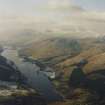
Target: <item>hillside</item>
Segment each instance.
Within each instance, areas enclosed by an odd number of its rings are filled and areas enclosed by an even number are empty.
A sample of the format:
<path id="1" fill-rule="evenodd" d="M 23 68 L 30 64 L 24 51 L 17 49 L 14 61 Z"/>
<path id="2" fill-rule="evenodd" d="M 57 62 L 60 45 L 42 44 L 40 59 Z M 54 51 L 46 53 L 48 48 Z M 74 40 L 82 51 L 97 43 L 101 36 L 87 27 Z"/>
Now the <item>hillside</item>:
<path id="1" fill-rule="evenodd" d="M 74 39 L 61 38 L 57 37 L 55 38 L 51 38 L 39 41 L 40 42 L 35 42 L 31 44 L 24 46 L 24 47 L 21 51 L 20 49 L 20 53 L 19 51 L 20 55 L 26 55 L 31 56 L 38 59 L 44 60 L 45 62 L 49 61 L 48 62 L 50 61 L 53 65 L 54 62 L 55 64 L 59 62 L 68 58 L 69 57 L 73 54 L 77 54 L 82 50 L 81 47 L 81 46 L 78 40 Z"/>
<path id="2" fill-rule="evenodd" d="M 63 62 L 59 64 L 58 65 L 58 66 L 67 67 L 72 65 L 75 64 L 79 63 L 82 59 L 86 59 L 87 60 L 92 57 L 99 54 L 103 53 L 103 50 L 100 48 L 91 48 L 87 50 L 82 52 L 78 55 L 74 57 L 73 57 L 70 59 L 68 59 Z"/>
<path id="3" fill-rule="evenodd" d="M 96 38 L 84 38 L 82 39 L 70 37 L 65 37 L 67 36 L 63 37 L 62 36 L 60 37 L 56 37 L 44 38 L 37 41 L 33 41 L 31 42 L 30 40 L 30 43 L 27 43 L 23 46 L 22 47 L 20 51 L 20 55 L 27 55 L 31 56 L 30 55 L 34 57 L 35 58 L 53 58 L 53 57 L 55 58 L 63 56 L 67 56 L 69 55 L 74 56 L 84 51 L 88 51 L 86 50 L 91 49 L 91 51 L 93 47 L 95 51 L 93 52 L 97 52 L 96 50 L 100 49 L 98 48 L 105 49 L 104 44 L 103 42 L 99 42 L 101 41 Z"/>
<path id="4" fill-rule="evenodd" d="M 90 73 L 92 71 L 102 70 L 105 69 L 105 53 L 100 53 L 102 54 L 98 54 L 88 59 L 88 64 L 84 67 L 84 71 Z"/>
<path id="5" fill-rule="evenodd" d="M 44 63 L 51 64 L 56 70 L 56 74 L 58 73 L 57 77 L 53 82 L 57 90 L 63 94 L 66 98 L 65 102 L 55 103 L 50 105 L 59 105 L 57 104 L 66 105 L 79 105 L 76 103 L 78 103 L 82 105 L 88 104 L 86 105 L 101 105 L 100 102 L 101 102 L 99 99 L 100 95 L 105 96 L 101 93 L 104 93 L 104 89 L 105 73 L 105 50 L 104 41 L 102 41 L 99 39 L 91 39 L 93 38 L 81 39 L 64 38 L 60 38 L 56 37 L 57 38 L 50 38 L 45 40 L 39 41 L 41 42 L 36 42 L 29 44 L 26 46 L 21 50 L 20 51 L 20 55 L 25 55 L 32 56 L 37 59 L 43 61 Z M 82 60 L 86 60 L 88 62 L 80 69 L 78 68 L 77 74 L 82 74 L 81 75 L 80 77 L 83 76 L 85 76 L 85 82 L 81 83 L 79 88 L 78 87 L 74 87 L 75 92 L 74 90 L 73 94 L 69 93 L 71 92 L 70 81 L 69 83 L 71 76 L 72 78 L 72 73 L 75 69 L 76 67 Z M 77 75 L 74 77 L 74 81 L 77 80 Z M 93 102 L 97 102 L 98 104 L 97 104 Z M 77 89 L 79 89 L 80 87 L 80 90 Z M 94 97 L 95 99 L 92 98 Z M 91 96 L 91 100 L 90 98 Z"/>

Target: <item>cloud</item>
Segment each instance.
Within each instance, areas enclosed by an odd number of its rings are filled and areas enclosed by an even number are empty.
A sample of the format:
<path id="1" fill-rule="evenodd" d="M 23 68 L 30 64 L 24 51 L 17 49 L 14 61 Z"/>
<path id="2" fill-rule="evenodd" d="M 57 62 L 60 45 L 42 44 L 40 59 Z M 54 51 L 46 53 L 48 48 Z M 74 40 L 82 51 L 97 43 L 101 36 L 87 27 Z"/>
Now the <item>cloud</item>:
<path id="1" fill-rule="evenodd" d="M 49 0 L 47 4 L 47 7 L 55 9 L 63 9 L 68 8 L 66 9 L 73 8 L 77 8 L 78 6 L 71 5 L 73 4 L 69 1 L 71 0 Z"/>
<path id="2" fill-rule="evenodd" d="M 44 12 L 66 12 L 69 11 L 67 12 L 73 11 L 77 11 L 75 12 L 79 11 L 83 11 L 83 8 L 78 6 L 75 6 L 71 4 L 70 0 L 48 0 L 46 4 L 42 5 L 41 5 L 36 9 L 38 9 Z"/>
<path id="3" fill-rule="evenodd" d="M 86 37 L 90 36 L 91 37 L 95 37 L 100 35 L 104 35 L 105 31 L 104 29 L 105 25 L 105 13 L 103 12 L 85 11 L 82 7 L 76 6 L 71 4 L 69 0 L 49 0 L 47 3 L 42 5 L 42 3 L 39 7 L 35 7 L 35 14 L 34 11 L 32 15 L 26 14 L 28 15 L 8 15 L 0 16 L 0 38 L 3 39 L 8 39 L 12 37 L 10 36 L 24 35 L 21 33 L 26 33 L 23 31 L 29 30 L 28 33 L 31 33 L 31 30 L 33 35 L 41 35 L 44 37 L 45 35 L 54 36 L 58 35 L 59 36 L 71 36 L 82 37 Z"/>

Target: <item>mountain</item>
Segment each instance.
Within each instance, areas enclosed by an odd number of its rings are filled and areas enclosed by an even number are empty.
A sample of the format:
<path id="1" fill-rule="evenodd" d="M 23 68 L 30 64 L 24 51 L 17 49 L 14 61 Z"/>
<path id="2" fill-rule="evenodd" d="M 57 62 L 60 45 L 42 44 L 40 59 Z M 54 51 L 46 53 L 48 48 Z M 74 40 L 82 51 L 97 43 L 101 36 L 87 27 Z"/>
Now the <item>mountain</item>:
<path id="1" fill-rule="evenodd" d="M 19 52 L 20 52 L 20 55 L 32 56 L 33 57 L 44 62 L 44 63 L 51 64 L 51 66 L 55 68 L 54 70 L 56 71 L 57 77 L 53 82 L 58 90 L 66 97 L 72 97 L 73 99 L 73 104 L 74 102 L 79 103 L 75 101 L 77 100 L 84 100 L 84 97 L 87 104 L 87 98 L 93 97 L 91 92 L 95 92 L 94 97 L 96 98 L 98 97 L 99 98 L 101 94 L 104 96 L 102 93 L 104 93 L 104 89 L 105 73 L 105 47 L 104 38 L 100 37 L 100 38 L 81 38 L 83 39 L 68 37 L 55 37 L 53 38 L 48 38 L 37 42 L 33 42 L 24 46 L 23 47 Z M 80 83 L 80 89 L 78 94 L 78 90 L 77 92 L 78 87 L 74 87 L 74 90 L 76 90 L 76 94 L 74 91 L 74 96 L 70 96 L 72 87 L 68 86 L 69 81 L 72 76 L 74 71 L 74 78 L 73 82 L 77 80 L 77 82 L 80 75 L 80 79 L 85 76 L 85 79 L 82 80 L 82 83 Z M 78 65 L 82 62 L 80 61 L 86 61 L 85 65 L 80 69 L 77 65 Z M 70 104 L 72 105 L 71 100 L 67 100 L 67 105 Z M 78 74 L 75 74 L 75 70 L 77 70 L 76 73 Z M 59 104 L 63 104 L 62 102 Z M 64 101 L 64 105 L 66 104 Z"/>
<path id="2" fill-rule="evenodd" d="M 88 59 L 88 64 L 84 67 L 84 71 L 88 73 L 89 73 L 100 70 L 105 70 L 105 52 L 95 55 L 92 57 Z"/>
<path id="3" fill-rule="evenodd" d="M 19 51 L 20 53 L 20 55 L 27 55 L 32 56 L 37 59 L 46 59 L 46 60 L 48 59 L 49 61 L 56 62 L 56 63 L 66 58 L 71 56 L 72 54 L 76 54 L 80 52 L 81 50 L 81 48 L 79 40 L 75 39 L 65 38 L 54 37 L 56 38 L 51 38 L 47 39 L 32 43 L 23 47 L 23 49 Z"/>
<path id="4" fill-rule="evenodd" d="M 100 48 L 91 48 L 87 50 L 82 52 L 78 55 L 69 59 L 68 59 L 63 62 L 57 65 L 64 67 L 62 66 L 66 67 L 73 66 L 71 65 L 79 63 L 82 59 L 86 59 L 87 60 L 92 57 L 99 54 L 103 53 L 103 50 Z"/>
<path id="5" fill-rule="evenodd" d="M 42 61 L 52 64 L 54 64 L 63 65 L 61 66 L 65 65 L 65 66 L 69 65 L 74 62 L 79 62 L 80 59 L 85 58 L 86 58 L 86 59 L 90 57 L 98 54 L 103 52 L 104 50 L 105 52 L 105 49 L 104 42 L 100 42 L 99 39 L 100 38 L 85 38 L 81 39 L 77 38 L 69 37 L 64 36 L 66 37 L 52 37 L 43 39 L 43 38 L 38 41 L 33 41 L 22 46 L 20 50 L 19 49 L 19 53 L 22 57 L 22 55 L 31 56 L 37 59 L 41 59 Z"/>
<path id="6" fill-rule="evenodd" d="M 80 41 L 82 44 L 82 48 L 84 48 L 80 53 L 73 56 L 63 61 L 56 65 L 58 71 L 63 73 L 62 74 L 61 77 L 59 81 L 60 81 L 58 86 L 60 91 L 67 95 L 69 92 L 69 96 L 70 100 L 66 100 L 66 102 L 62 103 L 62 102 L 59 104 L 63 105 L 73 105 L 79 103 L 81 103 L 81 105 L 82 105 L 86 104 L 84 102 L 88 103 L 90 101 L 87 99 L 92 99 L 92 100 L 90 103 L 92 102 L 92 105 L 97 105 L 93 103 L 98 101 L 97 100 L 98 98 L 99 105 L 101 105 L 100 102 L 104 99 L 105 95 L 104 94 L 105 87 L 104 83 L 105 79 L 105 48 L 104 41 L 98 41 L 101 39 L 97 39 L 91 40 L 83 39 Z M 75 84 L 75 81 L 79 81 L 79 86 L 77 85 L 78 83 L 72 87 L 72 83 Z M 86 61 L 84 65 L 80 66 L 82 61 L 83 64 L 83 61 Z M 94 99 L 93 100 L 91 95 L 92 95 L 96 98 Z M 103 97 L 103 99 L 101 100 L 100 101 L 99 97 Z M 88 98 L 84 101 L 82 101 L 83 100 L 86 98 L 86 97 Z M 69 82 L 69 87 L 67 87 L 67 85 Z M 75 101 L 80 100 L 82 100 L 78 102 Z M 79 91 L 78 93 L 78 89 L 80 89 Z M 78 80 L 80 79 L 81 81 Z M 55 105 L 56 105 L 56 103 L 54 104 Z M 73 104 L 72 103 L 73 100 Z M 90 42 L 92 43 L 89 43 Z M 88 95 L 87 93 L 88 92 Z M 58 104 L 60 103 L 57 103 Z"/>
<path id="7" fill-rule="evenodd" d="M 91 61 L 91 58 L 96 56 L 97 58 L 100 53 L 100 55 L 103 54 L 105 51 L 105 47 L 103 39 L 104 41 L 104 37 L 99 37 L 97 38 L 89 38 L 79 39 L 79 43 L 82 50 L 81 49 L 80 53 L 77 53 L 79 54 L 72 56 L 74 57 L 69 58 L 62 62 L 57 65 L 64 67 L 62 66 L 67 67 L 80 62 L 83 58 L 84 59 Z"/>

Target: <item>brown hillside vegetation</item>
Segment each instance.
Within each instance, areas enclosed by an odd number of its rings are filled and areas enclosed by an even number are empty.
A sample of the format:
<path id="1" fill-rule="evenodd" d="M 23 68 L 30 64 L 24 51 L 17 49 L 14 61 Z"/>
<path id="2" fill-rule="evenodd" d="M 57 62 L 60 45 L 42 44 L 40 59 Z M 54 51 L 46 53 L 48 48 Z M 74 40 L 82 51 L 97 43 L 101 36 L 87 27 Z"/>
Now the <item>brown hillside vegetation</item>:
<path id="1" fill-rule="evenodd" d="M 88 73 L 92 72 L 90 71 L 95 71 L 105 69 L 105 53 L 101 53 L 103 54 L 98 54 L 94 56 L 89 59 L 88 60 L 88 64 L 84 67 L 84 71 Z"/>
<path id="2" fill-rule="evenodd" d="M 100 48 L 91 48 L 91 49 L 84 51 L 75 57 L 74 57 L 70 59 L 68 59 L 58 65 L 59 66 L 63 67 L 67 67 L 80 62 L 82 59 L 87 59 L 87 60 L 96 55 L 103 53 L 103 50 Z"/>
<path id="3" fill-rule="evenodd" d="M 99 48 L 95 48 L 97 47 L 93 48 L 92 48 L 88 50 L 82 52 L 78 55 L 74 57 L 68 59 L 63 62 L 60 63 L 55 66 L 61 69 L 59 70 L 62 71 L 64 73 L 64 77 L 67 77 L 71 75 L 69 74 L 71 74 L 73 69 L 75 65 L 76 64 L 77 64 L 82 60 L 84 59 L 87 60 L 88 63 L 85 65 L 83 69 L 84 73 L 86 73 L 87 74 L 92 72 L 95 71 L 103 69 L 105 69 L 105 54 L 103 49 Z"/>
<path id="4" fill-rule="evenodd" d="M 52 57 L 56 56 L 69 55 L 72 53 L 76 53 L 80 52 L 81 48 L 79 42 L 75 39 L 59 38 L 52 38 L 50 39 L 40 40 L 42 41 L 33 43 L 30 45 L 29 44 L 27 48 L 27 45 L 26 48 L 25 48 L 21 51 L 23 54 L 27 54 L 31 55 L 36 58 L 45 58 Z"/>

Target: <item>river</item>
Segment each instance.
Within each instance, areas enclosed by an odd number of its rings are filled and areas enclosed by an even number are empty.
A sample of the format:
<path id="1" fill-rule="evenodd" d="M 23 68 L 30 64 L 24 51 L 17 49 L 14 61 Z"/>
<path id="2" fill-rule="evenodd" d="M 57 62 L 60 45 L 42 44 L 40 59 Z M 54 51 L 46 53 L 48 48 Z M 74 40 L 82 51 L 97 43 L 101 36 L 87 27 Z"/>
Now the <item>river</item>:
<path id="1" fill-rule="evenodd" d="M 62 98 L 58 93 L 54 87 L 52 83 L 48 78 L 43 71 L 40 71 L 40 69 L 37 65 L 33 64 L 32 63 L 27 61 L 25 63 L 23 59 L 18 56 L 18 51 L 15 49 L 11 49 L 13 48 L 6 47 L 2 53 L 2 57 L 3 56 L 12 61 L 16 64 L 19 70 L 27 79 L 27 81 L 26 81 L 28 85 L 29 86 L 34 89 L 40 94 L 41 94 L 46 101 L 54 101 L 61 100 Z"/>

